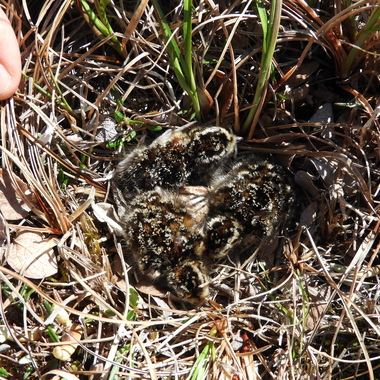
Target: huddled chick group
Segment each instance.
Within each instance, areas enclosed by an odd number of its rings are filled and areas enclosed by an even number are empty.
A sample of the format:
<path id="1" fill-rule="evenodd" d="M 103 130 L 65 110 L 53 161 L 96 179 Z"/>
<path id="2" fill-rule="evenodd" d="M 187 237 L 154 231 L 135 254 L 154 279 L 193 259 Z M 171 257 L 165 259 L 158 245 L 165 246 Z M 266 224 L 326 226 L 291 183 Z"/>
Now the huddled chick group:
<path id="1" fill-rule="evenodd" d="M 236 156 L 237 137 L 223 128 L 195 126 L 168 130 L 149 145 L 133 150 L 117 167 L 112 183 L 117 212 L 123 229 L 126 256 L 134 262 L 142 274 L 150 278 L 158 289 L 170 292 L 185 303 L 196 305 L 203 304 L 209 295 L 208 267 L 210 262 L 247 247 L 255 241 L 273 236 L 288 214 L 294 201 L 294 194 L 289 176 L 282 167 L 276 164 L 268 157 L 264 159 L 254 155 Z"/>

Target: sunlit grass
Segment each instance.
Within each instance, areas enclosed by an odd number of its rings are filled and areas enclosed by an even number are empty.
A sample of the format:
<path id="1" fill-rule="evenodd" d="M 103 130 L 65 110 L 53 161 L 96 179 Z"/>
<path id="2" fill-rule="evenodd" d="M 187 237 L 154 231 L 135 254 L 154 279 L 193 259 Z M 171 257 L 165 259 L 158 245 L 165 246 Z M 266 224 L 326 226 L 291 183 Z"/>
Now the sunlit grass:
<path id="1" fill-rule="evenodd" d="M 183 53 L 176 41 L 176 39 L 180 34 L 180 28 L 176 29 L 176 34 L 174 34 L 162 11 L 160 4 L 157 0 L 152 0 L 156 12 L 161 26 L 161 30 L 167 45 L 167 49 L 175 75 L 182 89 L 190 96 L 195 117 L 198 121 L 202 119 L 200 105 L 197 93 L 197 85 L 195 79 L 194 71 L 192 33 L 192 0 L 184 0 L 183 23 Z"/>
<path id="2" fill-rule="evenodd" d="M 252 106 L 247 117 L 244 122 L 242 128 L 242 133 L 248 133 L 248 139 L 252 138 L 254 133 L 259 116 L 264 103 L 268 88 L 269 77 L 272 69 L 272 60 L 275 49 L 280 25 L 282 10 L 282 0 L 275 0 L 270 2 L 269 19 L 267 15 L 267 10 L 262 1 L 257 1 L 256 4 L 259 18 L 261 23 L 263 35 L 262 54 L 258 79 L 255 90 L 255 94 L 252 102 Z"/>
<path id="3" fill-rule="evenodd" d="M 333 8 L 319 1 L 223 2 L 186 1 L 174 3 L 141 1 L 135 9 L 133 2 L 47 0 L 39 8 L 14 0 L 3 3 L 20 40 L 24 76 L 15 98 L 2 103 L 0 111 L 2 167 L 11 177 L 7 186 L 1 184 L 2 243 L 5 251 L 0 268 L 2 353 L 0 377 L 34 379 L 53 377 L 56 369 L 68 377 L 127 378 L 229 379 L 234 378 L 309 378 L 311 371 L 317 378 L 379 378 L 378 342 L 380 338 L 378 298 L 379 269 L 378 146 L 378 84 L 379 2 L 345 1 Z M 211 300 L 193 311 L 142 281 L 123 249 L 123 241 L 96 218 L 91 204 L 113 204 L 108 178 L 125 153 L 154 140 L 162 131 L 203 118 L 205 122 L 240 131 L 247 141 L 239 143 L 239 153 L 254 152 L 273 155 L 295 179 L 302 195 L 295 211 L 295 225 L 270 246 L 260 241 L 253 247 L 209 265 Z M 52 278 L 29 279 L 9 268 L 6 255 L 18 232 L 31 229 L 54 242 L 59 271 Z M 66 323 L 81 327 L 67 359 L 54 357 L 54 348 L 62 346 L 64 333 L 72 334 Z M 221 118 L 218 100 L 204 112 L 198 96 L 203 91 L 228 98 L 233 91 L 233 106 L 227 101 Z M 20 219 L 9 219 L 6 204 L 11 192 L 29 211 Z M 308 122 L 321 104 L 331 103 L 330 122 Z M 103 137 L 101 116 L 111 117 L 110 138 Z M 58 308 L 65 311 L 66 321 L 53 317 Z M 317 68 L 304 71 L 310 61 Z M 219 82 L 211 78 L 217 71 Z"/>
<path id="4" fill-rule="evenodd" d="M 359 64 L 361 59 L 363 59 L 365 54 L 372 54 L 373 36 L 380 31 L 380 8 L 376 7 L 372 11 L 370 16 L 367 22 L 363 25 L 361 29 L 354 28 L 355 32 L 354 34 L 355 38 L 346 59 L 345 66 L 345 71 L 342 78 L 348 77 Z"/>
<path id="5" fill-rule="evenodd" d="M 94 33 L 101 38 L 106 38 L 111 37 L 106 42 L 115 49 L 119 53 L 121 57 L 126 57 L 126 52 L 118 38 L 115 35 L 107 16 L 106 9 L 110 2 L 110 0 L 96 0 L 94 3 L 96 8 L 96 12 L 93 10 L 88 1 L 84 0 L 79 0 L 83 10 L 84 17 L 93 28 Z"/>

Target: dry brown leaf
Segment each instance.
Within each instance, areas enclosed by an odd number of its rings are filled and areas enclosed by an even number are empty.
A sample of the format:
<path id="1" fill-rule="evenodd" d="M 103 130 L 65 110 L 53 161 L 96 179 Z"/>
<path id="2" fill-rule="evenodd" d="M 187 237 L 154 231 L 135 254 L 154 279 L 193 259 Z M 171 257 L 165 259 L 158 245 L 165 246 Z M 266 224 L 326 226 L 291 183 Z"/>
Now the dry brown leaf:
<path id="1" fill-rule="evenodd" d="M 59 380 L 63 379 L 68 380 L 79 380 L 79 378 L 73 374 L 66 371 L 64 370 L 54 369 L 44 374 L 41 378 L 41 380 L 49 379 L 54 380 Z M 54 377 L 50 377 L 50 376 L 55 375 Z"/>
<path id="2" fill-rule="evenodd" d="M 7 221 L 12 220 L 19 220 L 24 218 L 29 215 L 29 213 L 31 210 L 24 200 L 19 197 L 13 185 L 9 175 L 7 171 L 0 169 L 0 208 L 2 213 L 4 217 Z M 12 174 L 18 185 L 22 190 L 25 194 L 25 196 L 31 197 L 31 195 L 27 195 L 26 192 L 29 191 L 28 185 L 25 183 L 18 177 L 14 174 Z"/>
<path id="3" fill-rule="evenodd" d="M 320 196 L 320 189 L 315 185 L 314 180 L 315 178 L 312 177 L 311 174 L 305 171 L 301 170 L 299 170 L 295 175 L 295 180 L 298 186 L 308 193 L 312 198 L 313 199 L 318 199 Z"/>
<path id="4" fill-rule="evenodd" d="M 78 346 L 77 342 L 81 339 L 83 332 L 83 327 L 79 324 L 74 324 L 69 331 L 62 336 L 61 342 L 66 342 L 67 344 L 60 346 L 55 347 L 53 350 L 53 354 L 58 360 L 66 361 L 70 359 L 72 354 L 73 354 Z"/>
<path id="5" fill-rule="evenodd" d="M 226 74 L 218 70 L 213 78 L 212 83 L 215 87 L 217 91 L 218 96 L 217 100 L 219 101 L 219 117 L 220 123 L 224 119 L 230 108 L 232 104 L 233 98 L 233 88 L 234 86 L 232 80 L 228 78 Z M 220 88 L 220 93 L 219 91 Z"/>
<path id="6" fill-rule="evenodd" d="M 167 296 L 166 295 L 165 293 L 159 290 L 152 284 L 145 280 L 141 280 L 143 281 L 140 281 L 134 286 L 136 290 L 137 290 L 142 293 L 152 296 L 163 297 Z"/>
<path id="7" fill-rule="evenodd" d="M 0 214 L 0 245 L 2 248 L 7 240 L 7 232 L 6 223 L 4 218 L 3 215 Z M 0 259 L 2 259 L 1 250 L 0 251 Z M 1 210 L 1 205 L 0 208 Z"/>
<path id="8" fill-rule="evenodd" d="M 311 169 L 309 170 L 314 170 L 317 174 L 323 181 L 325 185 L 326 190 L 331 191 L 332 187 L 339 181 L 343 184 L 343 189 L 346 196 L 350 196 L 357 190 L 358 186 L 358 179 L 353 177 L 353 173 L 347 171 L 346 167 L 343 162 L 326 157 L 313 157 L 305 160 L 305 164 Z"/>
<path id="9" fill-rule="evenodd" d="M 226 74 L 221 71 L 217 70 L 212 78 L 212 79 L 207 87 L 202 89 L 198 88 L 197 92 L 200 102 L 203 117 L 206 119 L 211 109 L 214 105 L 216 100 L 218 102 L 219 120 L 222 121 L 231 107 L 233 99 L 233 82 Z"/>
<path id="10" fill-rule="evenodd" d="M 311 61 L 307 62 L 304 62 L 298 69 L 294 71 L 291 77 L 286 81 L 286 85 L 292 88 L 299 86 L 309 79 L 312 74 L 319 68 L 319 62 L 315 61 Z M 287 70 L 287 74 L 289 70 Z"/>
<path id="11" fill-rule="evenodd" d="M 96 138 L 99 142 L 104 143 L 102 142 L 106 143 L 116 139 L 118 133 L 116 129 L 117 125 L 116 121 L 111 117 L 107 115 L 100 115 L 99 118 L 99 124 L 97 129 L 96 130 Z"/>
<path id="12" fill-rule="evenodd" d="M 52 248 L 57 245 L 52 238 L 45 240 L 44 241 L 43 234 L 35 232 L 22 231 L 16 238 L 10 246 L 10 248 L 7 254 L 7 262 L 16 272 L 33 279 L 39 279 L 54 275 L 57 271 L 57 264 L 55 254 Z"/>
<path id="13" fill-rule="evenodd" d="M 305 321 L 305 331 L 309 332 L 316 328 L 318 322 L 324 315 L 329 305 L 327 301 L 330 296 L 331 292 L 329 286 L 321 286 L 317 288 L 313 287 L 308 287 L 309 295 L 309 310 L 306 316 Z"/>
<path id="14" fill-rule="evenodd" d="M 309 204 L 302 213 L 300 219 L 300 225 L 304 227 L 309 228 L 316 222 L 317 218 L 318 206 L 319 202 L 314 201 Z"/>

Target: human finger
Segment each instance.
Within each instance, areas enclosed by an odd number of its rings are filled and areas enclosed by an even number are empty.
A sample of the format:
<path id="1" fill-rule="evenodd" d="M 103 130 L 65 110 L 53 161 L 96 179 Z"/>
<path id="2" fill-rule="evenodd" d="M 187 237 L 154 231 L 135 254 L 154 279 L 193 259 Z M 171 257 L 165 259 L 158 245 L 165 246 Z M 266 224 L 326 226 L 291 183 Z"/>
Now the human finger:
<path id="1" fill-rule="evenodd" d="M 21 77 L 21 60 L 18 42 L 13 29 L 7 17 L 0 7 L 0 100 L 6 99 L 13 95 L 19 85 Z"/>

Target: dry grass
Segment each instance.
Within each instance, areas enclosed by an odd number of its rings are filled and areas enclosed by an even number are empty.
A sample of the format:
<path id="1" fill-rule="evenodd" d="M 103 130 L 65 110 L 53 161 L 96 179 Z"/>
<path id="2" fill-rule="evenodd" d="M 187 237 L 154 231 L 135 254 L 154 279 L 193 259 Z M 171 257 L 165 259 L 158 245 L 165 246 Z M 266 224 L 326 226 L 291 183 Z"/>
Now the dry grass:
<path id="1" fill-rule="evenodd" d="M 366 29 L 379 2 L 361 1 L 343 6 L 341 2 L 321 2 L 285 1 L 271 78 L 257 123 L 241 131 L 251 105 L 260 67 L 262 32 L 254 4 L 248 1 L 202 1 L 194 3 L 193 64 L 205 121 L 232 128 L 247 138 L 241 149 L 275 154 L 293 173 L 303 193 L 292 231 L 280 240 L 278 248 L 261 252 L 253 250 L 240 257 L 229 257 L 215 264 L 212 270 L 212 301 L 199 309 L 189 311 L 135 282 L 134 270 L 124 259 L 119 241 L 94 215 L 91 202 L 112 202 L 106 178 L 124 151 L 143 139 L 153 139 L 164 126 L 185 124 L 191 117 L 190 101 L 179 85 L 171 67 L 158 21 L 151 2 L 142 0 L 137 10 L 133 1 L 107 5 L 107 18 L 115 33 L 105 37 L 82 12 L 79 1 L 54 1 L 22 3 L 16 0 L 4 4 L 20 39 L 24 77 L 16 95 L 1 106 L 1 167 L 9 173 L 7 192 L 17 194 L 20 217 L 2 217 L 1 315 L 0 376 L 9 379 L 130 379 L 304 379 L 375 379 L 380 377 L 379 278 L 379 107 L 379 31 Z M 39 234 L 57 259 L 58 273 L 44 279 L 29 279 L 7 265 L 6 259 L 19 233 L 27 231 Z M 163 10 L 181 47 L 182 5 L 167 1 Z M 311 119 L 319 106 L 329 102 L 333 112 Z M 115 117 L 119 117 L 118 135 L 110 137 L 116 123 L 104 121 L 105 116 Z M 284 252 L 284 260 L 273 260 L 274 252 Z M 101 11 L 91 4 L 91 9 L 100 17 Z"/>

